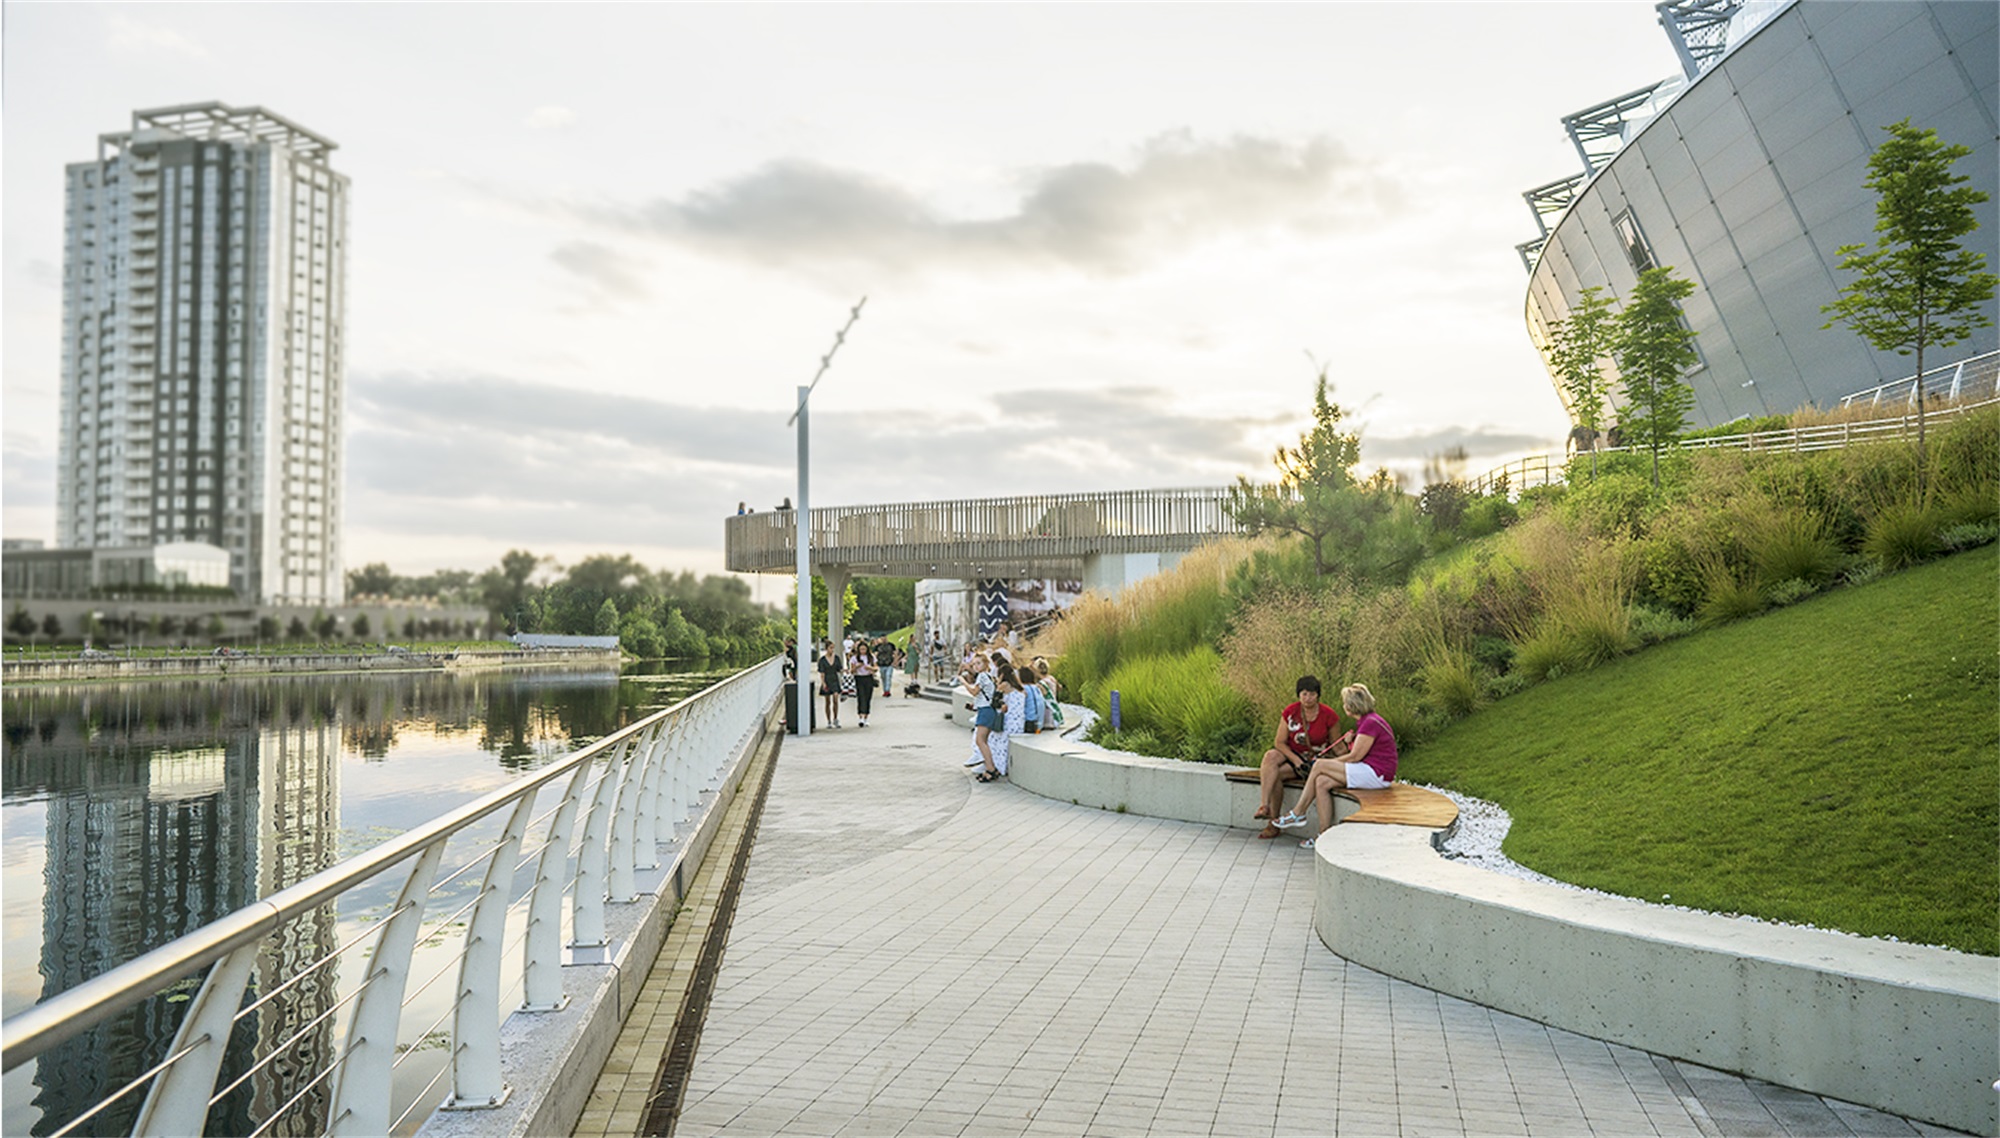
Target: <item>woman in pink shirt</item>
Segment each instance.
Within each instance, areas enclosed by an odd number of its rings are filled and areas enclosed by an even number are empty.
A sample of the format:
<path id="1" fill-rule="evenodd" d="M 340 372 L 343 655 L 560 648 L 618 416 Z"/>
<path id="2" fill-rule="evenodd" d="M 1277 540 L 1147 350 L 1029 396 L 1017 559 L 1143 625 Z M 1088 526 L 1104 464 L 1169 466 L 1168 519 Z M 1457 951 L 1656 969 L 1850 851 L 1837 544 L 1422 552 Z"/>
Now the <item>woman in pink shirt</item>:
<path id="1" fill-rule="evenodd" d="M 1366 686 L 1357 683 L 1341 689 L 1342 706 L 1356 722 L 1346 738 L 1348 748 L 1340 761 L 1318 762 L 1307 772 L 1296 812 L 1274 823 L 1281 828 L 1303 827 L 1309 823 L 1303 812 L 1305 802 L 1312 801 L 1319 824 L 1316 833 L 1321 833 L 1334 822 L 1332 794 L 1338 788 L 1377 789 L 1387 788 L 1394 779 L 1398 762 L 1397 748 L 1390 727 L 1375 710 L 1375 698 Z M 1307 839 L 1300 844 L 1311 848 L 1315 839 Z"/>

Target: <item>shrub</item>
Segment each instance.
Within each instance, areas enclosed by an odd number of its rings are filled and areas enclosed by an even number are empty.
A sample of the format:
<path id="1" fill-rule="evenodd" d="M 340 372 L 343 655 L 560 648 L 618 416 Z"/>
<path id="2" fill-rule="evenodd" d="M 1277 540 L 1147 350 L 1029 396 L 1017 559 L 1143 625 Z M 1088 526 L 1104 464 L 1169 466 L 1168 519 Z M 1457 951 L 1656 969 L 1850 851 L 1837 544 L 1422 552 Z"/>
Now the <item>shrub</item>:
<path id="1" fill-rule="evenodd" d="M 1514 658 L 1514 672 L 1523 682 L 1522 686 L 1543 681 L 1561 673 L 1565 665 L 1571 662 L 1572 645 L 1559 629 L 1549 628 L 1531 635 L 1515 646 Z"/>
<path id="2" fill-rule="evenodd" d="M 1108 719 L 1099 719 L 1086 733 L 1087 739 L 1106 748 L 1155 757 L 1175 757 L 1176 748 L 1148 730 L 1129 728 L 1121 732 L 1112 730 Z"/>
<path id="3" fill-rule="evenodd" d="M 1991 521 L 1950 525 L 1940 531 L 1939 541 L 1947 550 L 1961 551 L 2000 540 L 2000 524 Z"/>
<path id="4" fill-rule="evenodd" d="M 1223 681 L 1258 710 L 1260 718 L 1273 716 L 1295 698 L 1294 682 L 1300 675 L 1313 674 L 1327 681 L 1342 675 L 1356 602 L 1352 589 L 1342 583 L 1318 591 L 1286 590 L 1246 603 L 1238 613 L 1232 629 L 1222 642 Z"/>
<path id="5" fill-rule="evenodd" d="M 1814 594 L 1818 590 L 1814 584 L 1801 578 L 1791 578 L 1767 587 L 1764 592 L 1765 600 L 1774 607 L 1780 607 L 1794 603 Z"/>
<path id="6" fill-rule="evenodd" d="M 1419 678 L 1423 692 L 1437 709 L 1450 718 L 1460 718 L 1473 712 L 1483 701 L 1483 688 L 1471 659 L 1467 654 L 1449 650 L 1431 658 L 1420 671 Z"/>
<path id="7" fill-rule="evenodd" d="M 1841 553 L 1818 517 L 1800 508 L 1758 502 L 1756 507 L 1742 512 L 1740 533 L 1758 580 L 1765 582 L 1801 580 L 1814 585 L 1830 580 L 1841 567 Z"/>
<path id="8" fill-rule="evenodd" d="M 1651 645 L 1678 637 L 1694 630 L 1697 622 L 1671 612 L 1642 605 L 1633 607 L 1631 614 L 1631 631 L 1633 639 L 1640 645 Z"/>
<path id="9" fill-rule="evenodd" d="M 1870 519 L 1863 545 L 1863 551 L 1885 569 L 1892 570 L 1923 562 L 1938 555 L 1944 549 L 1939 537 L 1939 518 L 1935 512 L 1917 503 L 1898 503 L 1883 510 Z"/>
<path id="10" fill-rule="evenodd" d="M 1515 524 L 1521 516 L 1521 510 L 1500 493 L 1470 499 L 1464 509 L 1459 529 L 1461 536 L 1470 539 L 1496 533 Z"/>
<path id="11" fill-rule="evenodd" d="M 1703 624 L 1716 625 L 1754 616 L 1766 607 L 1765 594 L 1754 581 L 1746 580 L 1718 565 L 1710 574 L 1705 597 L 1696 613 Z"/>

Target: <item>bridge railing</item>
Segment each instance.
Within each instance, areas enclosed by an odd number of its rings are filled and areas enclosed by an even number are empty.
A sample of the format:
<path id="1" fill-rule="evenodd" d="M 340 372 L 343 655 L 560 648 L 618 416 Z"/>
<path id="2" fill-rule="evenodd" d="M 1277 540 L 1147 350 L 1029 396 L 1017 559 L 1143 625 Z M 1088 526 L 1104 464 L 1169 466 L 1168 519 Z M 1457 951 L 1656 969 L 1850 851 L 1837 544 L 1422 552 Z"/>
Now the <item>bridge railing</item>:
<path id="1" fill-rule="evenodd" d="M 1985 399 L 2000 396 L 2000 351 L 1993 351 L 1926 370 L 1923 374 L 1925 395 L 1930 399 L 1961 400 Z M 1913 375 L 1843 397 L 1838 405 L 1842 408 L 1860 406 L 1890 408 L 1905 404 L 1914 404 L 1917 391 L 1917 376 Z"/>
<path id="2" fill-rule="evenodd" d="M 1224 509 L 1229 488 L 1186 488 L 1027 496 L 819 508 L 812 509 L 807 536 L 815 565 L 1004 565 L 1012 562 L 1078 560 L 1095 553 L 1149 552 L 1191 547 L 1208 537 L 1237 531 Z M 796 516 L 790 509 L 728 517 L 725 527 L 727 568 L 741 572 L 787 569 L 795 564 Z"/>
<path id="3" fill-rule="evenodd" d="M 606 907 L 651 899 L 636 883 L 700 826 L 705 798 L 772 708 L 782 679 L 775 657 L 578 750 L 547 767 L 70 989 L 0 1024 L 0 1061 L 8 1071 L 175 987 L 180 990 L 185 1013 L 163 1058 L 74 1118 L 44 1120 L 38 1134 L 100 1133 L 113 1126 L 140 1136 L 205 1134 L 213 1107 L 233 1095 L 255 1101 L 254 1132 L 381 1136 L 403 1129 L 449 1077 L 445 1109 L 495 1106 L 506 1097 L 499 1043 L 504 1004 L 529 1014 L 563 1007 L 564 930 L 572 955 L 605 944 Z M 341 934 L 343 943 L 250 991 L 253 968 L 288 955 L 271 941 L 299 922 L 325 921 L 333 906 L 370 888 L 395 890 L 394 902 Z M 301 985 L 327 987 L 344 957 L 362 973 L 324 1010 L 272 1006 Z M 448 1055 L 428 1084 L 397 1076 L 408 1059 Z M 328 1055 L 317 1069 L 301 1069 L 300 1055 Z M 555 805 L 537 814 L 537 805 L 548 788 L 557 789 Z M 247 1056 L 232 1046 L 232 1037 L 259 1043 Z M 346 1031 L 327 1038 L 344 1007 Z M 285 1077 L 274 1090 L 269 1072 L 280 1068 Z"/>
<path id="4" fill-rule="evenodd" d="M 1857 444 L 1914 436 L 1918 430 L 1914 407 L 1893 416 L 1858 422 L 1846 422 L 1681 440 L 1673 446 L 1684 450 L 1715 449 L 1809 452 L 1838 449 Z M 1535 454 L 1498 467 L 1468 481 L 1473 493 L 1490 494 L 1504 484 L 1511 495 L 1536 486 L 1564 483 L 1569 457 Z M 1929 417 L 1933 422 L 1999 403 L 2000 397 L 1990 396 L 1975 402 L 1962 402 L 1929 410 Z M 1599 454 L 1644 453 L 1646 449 L 1637 445 L 1602 449 Z"/>

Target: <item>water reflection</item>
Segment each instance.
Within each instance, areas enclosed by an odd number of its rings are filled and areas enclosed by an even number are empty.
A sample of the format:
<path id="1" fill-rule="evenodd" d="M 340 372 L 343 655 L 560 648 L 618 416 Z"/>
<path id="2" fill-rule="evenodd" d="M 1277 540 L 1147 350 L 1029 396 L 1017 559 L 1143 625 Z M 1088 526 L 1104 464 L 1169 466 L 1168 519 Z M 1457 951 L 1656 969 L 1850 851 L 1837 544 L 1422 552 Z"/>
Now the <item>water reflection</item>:
<path id="1" fill-rule="evenodd" d="M 178 681 L 8 690 L 1 694 L 5 936 L 11 948 L 39 934 L 39 957 L 10 950 L 4 963 L 7 1015 L 67 989 L 264 895 L 289 886 L 391 833 L 398 833 L 713 681 L 682 669 L 620 677 L 610 671 L 508 672 Z M 268 941 L 251 981 L 252 997 L 280 993 L 239 1024 L 227 1051 L 220 1087 L 234 1081 L 260 1055 L 277 1057 L 214 1106 L 208 1132 L 244 1135 L 288 1105 L 276 1133 L 319 1133 L 325 1124 L 331 1080 L 307 1088 L 335 1054 L 342 976 L 329 968 L 285 989 L 284 983 L 335 947 L 341 915 L 329 907 L 297 921 Z M 5 1132 L 49 1134 L 163 1059 L 195 983 L 191 981 L 60 1046 L 34 1065 L 30 1104 L 9 1072 Z M 84 1133 L 129 1132 L 141 1094 L 85 1123 Z"/>

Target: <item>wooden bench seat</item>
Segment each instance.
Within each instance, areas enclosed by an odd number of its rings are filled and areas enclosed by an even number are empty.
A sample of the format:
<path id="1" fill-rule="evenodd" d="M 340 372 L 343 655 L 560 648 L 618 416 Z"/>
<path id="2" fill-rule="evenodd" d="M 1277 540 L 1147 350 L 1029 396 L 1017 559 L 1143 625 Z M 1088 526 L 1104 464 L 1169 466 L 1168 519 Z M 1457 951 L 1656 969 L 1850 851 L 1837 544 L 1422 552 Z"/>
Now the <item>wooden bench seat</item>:
<path id="1" fill-rule="evenodd" d="M 1395 783 L 1384 789 L 1343 788 L 1336 793 L 1357 803 L 1359 810 L 1341 821 L 1440 828 L 1450 826 L 1457 818 L 1457 806 L 1451 799 L 1432 791 L 1404 783 Z M 1228 781 L 1256 784 L 1259 780 L 1259 771 L 1254 768 L 1233 768 L 1223 774 Z M 1288 778 L 1285 785 L 1296 789 L 1304 784 L 1301 778 Z"/>

